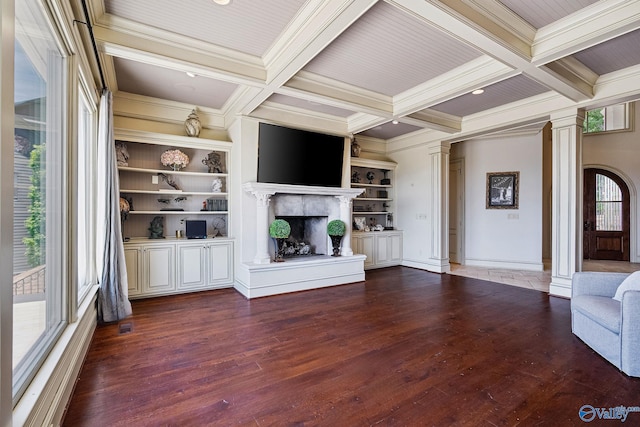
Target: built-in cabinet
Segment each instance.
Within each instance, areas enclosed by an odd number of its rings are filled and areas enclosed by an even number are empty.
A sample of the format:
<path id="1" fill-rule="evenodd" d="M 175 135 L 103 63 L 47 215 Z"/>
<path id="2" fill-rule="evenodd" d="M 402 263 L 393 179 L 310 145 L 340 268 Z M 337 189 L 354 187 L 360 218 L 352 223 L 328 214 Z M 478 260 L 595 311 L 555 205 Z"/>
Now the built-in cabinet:
<path id="1" fill-rule="evenodd" d="M 352 235 L 352 248 L 354 253 L 363 254 L 367 256 L 364 265 L 365 270 L 370 269 L 400 265 L 402 258 L 402 231 L 393 231 L 354 232 Z"/>
<path id="2" fill-rule="evenodd" d="M 229 171 L 231 142 L 127 130 L 116 130 L 116 150 L 118 157 L 121 213 L 130 298 L 138 298 L 233 286 L 233 241 L 229 236 Z M 205 220 L 207 239 L 186 239 L 186 224 L 187 220 Z M 166 164 L 167 153 L 179 150 L 181 157 L 187 156 L 190 162 L 184 167 L 176 168 Z"/>
<path id="3" fill-rule="evenodd" d="M 138 298 L 229 287 L 233 287 L 233 240 L 226 238 L 218 238 L 201 241 L 194 241 L 172 238 L 164 242 L 137 240 L 125 243 L 125 257 L 129 286 L 129 297 L 133 299 Z"/>
<path id="4" fill-rule="evenodd" d="M 394 201 L 394 173 L 397 165 L 393 162 L 360 158 L 351 158 L 351 187 L 365 189 L 361 195 L 353 199 L 352 218 L 353 231 L 352 236 L 352 248 L 355 253 L 367 255 L 364 266 L 367 269 L 386 267 L 400 264 L 402 260 L 402 231 L 395 229 L 393 219 L 395 206 Z"/>
<path id="5" fill-rule="evenodd" d="M 209 289 L 220 287 L 226 287 L 232 285 L 233 280 L 232 269 L 232 258 L 233 254 L 231 241 L 209 241 L 204 244 L 190 243 L 180 242 L 177 246 L 177 288 L 180 290 L 186 290 Z"/>

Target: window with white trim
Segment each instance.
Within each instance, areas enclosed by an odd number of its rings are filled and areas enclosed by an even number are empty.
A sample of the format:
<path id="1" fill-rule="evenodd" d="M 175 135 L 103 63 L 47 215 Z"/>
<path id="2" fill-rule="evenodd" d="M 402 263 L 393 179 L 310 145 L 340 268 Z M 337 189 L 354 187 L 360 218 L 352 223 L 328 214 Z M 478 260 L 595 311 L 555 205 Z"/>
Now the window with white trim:
<path id="1" fill-rule="evenodd" d="M 15 53 L 14 100 L 15 114 L 14 143 L 14 242 L 13 289 L 13 387 L 14 403 L 24 391 L 66 325 L 66 289 L 65 246 L 67 209 L 66 198 L 66 122 L 68 78 L 65 55 L 40 2 L 36 0 L 20 0 L 15 7 Z"/>
<path id="2" fill-rule="evenodd" d="M 605 132 L 631 130 L 631 115 L 630 113 L 631 107 L 629 103 L 624 103 L 590 110 L 586 112 L 583 128 L 583 134 L 592 134 Z"/>
<path id="3" fill-rule="evenodd" d="M 97 136 L 95 123 L 96 117 L 96 111 L 95 104 L 91 104 L 88 90 L 81 80 L 78 92 L 78 128 L 76 149 L 77 161 L 76 223 L 77 267 L 77 300 L 78 306 L 87 294 L 93 284 L 97 283 L 95 260 L 95 216 L 93 199 L 95 201 L 95 178 L 92 172 L 95 168 L 96 162 L 96 152 Z"/>

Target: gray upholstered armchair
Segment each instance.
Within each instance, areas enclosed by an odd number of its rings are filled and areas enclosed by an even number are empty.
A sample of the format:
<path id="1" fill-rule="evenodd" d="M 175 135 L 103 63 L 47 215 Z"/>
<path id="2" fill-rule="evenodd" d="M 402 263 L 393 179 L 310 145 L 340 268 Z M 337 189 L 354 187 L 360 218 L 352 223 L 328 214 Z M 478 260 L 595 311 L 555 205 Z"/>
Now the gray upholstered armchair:
<path id="1" fill-rule="evenodd" d="M 574 274 L 572 282 L 571 314 L 572 318 L 572 332 L 599 354 L 629 376 L 640 377 L 640 273 L 579 272 Z"/>

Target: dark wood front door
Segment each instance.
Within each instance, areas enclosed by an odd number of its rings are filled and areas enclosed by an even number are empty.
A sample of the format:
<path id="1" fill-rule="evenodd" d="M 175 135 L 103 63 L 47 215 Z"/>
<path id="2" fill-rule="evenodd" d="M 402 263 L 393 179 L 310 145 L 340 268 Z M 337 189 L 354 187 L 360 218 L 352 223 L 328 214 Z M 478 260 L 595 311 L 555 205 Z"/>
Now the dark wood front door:
<path id="1" fill-rule="evenodd" d="M 630 236 L 629 205 L 629 192 L 628 188 L 622 179 L 613 173 L 602 169 L 588 168 L 584 172 L 583 214 L 584 218 L 583 255 L 584 259 L 629 261 Z"/>

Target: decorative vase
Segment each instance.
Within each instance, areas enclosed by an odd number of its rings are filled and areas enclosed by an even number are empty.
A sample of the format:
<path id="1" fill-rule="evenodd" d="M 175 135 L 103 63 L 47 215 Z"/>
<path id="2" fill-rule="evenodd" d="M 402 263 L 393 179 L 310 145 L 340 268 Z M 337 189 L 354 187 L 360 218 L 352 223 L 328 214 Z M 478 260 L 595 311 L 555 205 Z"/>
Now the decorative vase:
<path id="1" fill-rule="evenodd" d="M 185 121 L 185 129 L 188 136 L 193 137 L 198 137 L 200 133 L 201 129 L 201 123 L 195 109 L 194 109 Z"/>
<path id="2" fill-rule="evenodd" d="M 275 238 L 276 243 L 275 262 L 284 262 L 284 243 L 286 239 L 284 238 Z"/>
<path id="3" fill-rule="evenodd" d="M 330 236 L 333 248 L 333 253 L 334 254 L 330 255 L 335 257 L 340 256 L 340 244 L 343 236 L 337 236 L 331 235 L 333 236 Z"/>

